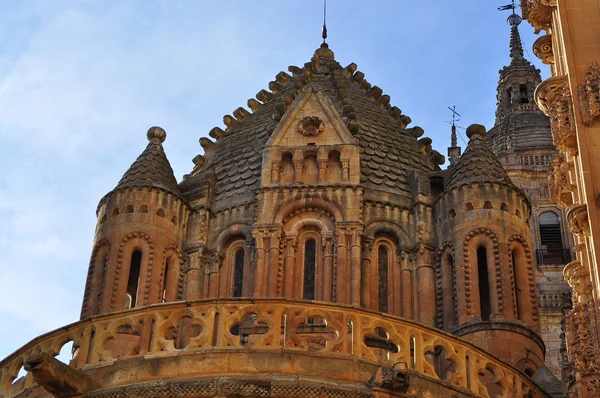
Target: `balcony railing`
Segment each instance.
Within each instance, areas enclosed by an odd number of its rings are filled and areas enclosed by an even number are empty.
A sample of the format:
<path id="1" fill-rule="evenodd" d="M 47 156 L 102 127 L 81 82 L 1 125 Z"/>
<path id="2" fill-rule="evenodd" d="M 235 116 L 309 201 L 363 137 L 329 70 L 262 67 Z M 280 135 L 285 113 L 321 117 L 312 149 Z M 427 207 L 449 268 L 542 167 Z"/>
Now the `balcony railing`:
<path id="1" fill-rule="evenodd" d="M 569 249 L 537 249 L 536 252 L 537 262 L 538 266 L 561 265 L 565 265 L 571 261 L 571 255 Z"/>
<path id="2" fill-rule="evenodd" d="M 37 385 L 30 374 L 16 381 L 21 368 L 31 356 L 43 352 L 56 356 L 66 343 L 73 341 L 74 357 L 69 364 L 76 368 L 112 366 L 115 360 L 148 356 L 155 360 L 160 357 L 171 358 L 177 353 L 217 355 L 230 352 L 283 354 L 287 357 L 308 352 L 316 354 L 324 361 L 331 359 L 345 359 L 378 366 L 390 366 L 403 361 L 408 368 L 427 376 L 466 389 L 479 396 L 517 396 L 547 397 L 544 393 L 524 374 L 475 346 L 447 333 L 401 318 L 344 305 L 298 300 L 272 299 L 233 299 L 165 303 L 95 317 L 75 323 L 38 337 L 0 362 L 0 398 L 12 398 Z M 442 368 L 434 359 L 441 354 L 451 364 Z M 216 362 L 213 369 L 204 367 L 206 373 L 221 374 Z M 482 376 L 491 374 L 494 381 L 491 387 Z M 253 372 L 248 368 L 240 366 L 235 372 Z M 185 373 L 178 373 L 178 377 L 186 377 Z"/>

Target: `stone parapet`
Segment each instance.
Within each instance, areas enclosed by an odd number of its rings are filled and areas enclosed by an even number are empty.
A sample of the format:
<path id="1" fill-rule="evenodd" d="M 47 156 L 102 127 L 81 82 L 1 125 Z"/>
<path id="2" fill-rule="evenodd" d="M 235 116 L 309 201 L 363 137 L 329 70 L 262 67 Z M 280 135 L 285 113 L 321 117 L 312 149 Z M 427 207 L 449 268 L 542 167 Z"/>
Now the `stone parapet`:
<path id="1" fill-rule="evenodd" d="M 30 374 L 15 382 L 20 368 L 39 352 L 55 356 L 67 342 L 73 341 L 74 355 L 69 366 L 82 370 L 103 386 L 90 395 L 95 396 L 104 389 L 167 378 L 201 377 L 245 373 L 250 378 L 266 374 L 292 373 L 299 377 L 318 377 L 334 383 L 366 383 L 379 368 L 392 368 L 400 363 L 407 372 L 428 380 L 437 392 L 441 389 L 459 396 L 513 396 L 547 397 L 545 393 L 524 374 L 475 346 L 452 335 L 397 317 L 347 306 L 302 300 L 265 299 L 205 300 L 159 304 L 89 318 L 38 337 L 0 362 L 0 398 L 24 396 L 38 387 Z M 238 367 L 241 360 L 248 366 Z"/>

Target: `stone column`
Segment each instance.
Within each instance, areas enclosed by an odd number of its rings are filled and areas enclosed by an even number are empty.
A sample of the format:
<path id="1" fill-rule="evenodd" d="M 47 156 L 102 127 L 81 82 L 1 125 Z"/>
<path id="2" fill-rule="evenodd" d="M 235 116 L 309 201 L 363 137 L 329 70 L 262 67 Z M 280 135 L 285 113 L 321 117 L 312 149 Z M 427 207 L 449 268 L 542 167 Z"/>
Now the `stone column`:
<path id="1" fill-rule="evenodd" d="M 223 256 L 224 254 L 220 248 L 212 252 L 210 259 L 209 273 L 209 297 L 214 298 L 218 297 L 219 293 L 219 275 L 220 269 L 222 265 Z"/>
<path id="2" fill-rule="evenodd" d="M 434 327 L 436 318 L 435 285 L 435 270 L 433 266 L 433 252 L 425 247 L 421 246 L 418 253 L 417 276 L 418 321 L 429 326 Z"/>
<path id="3" fill-rule="evenodd" d="M 296 160 L 292 163 L 294 163 L 294 183 L 300 183 L 302 182 L 303 164 L 304 163 L 303 159 L 299 160 Z"/>
<path id="4" fill-rule="evenodd" d="M 370 303 L 370 294 L 369 287 L 370 277 L 369 279 L 371 264 L 371 255 L 373 247 L 374 241 L 374 237 L 368 236 L 363 236 L 362 241 L 362 248 L 361 271 L 361 304 L 363 308 L 368 308 Z"/>
<path id="5" fill-rule="evenodd" d="M 267 296 L 272 297 L 278 296 L 281 292 L 278 292 L 278 280 L 279 270 L 280 250 L 279 246 L 281 237 L 281 232 L 278 230 L 270 233 L 270 240 L 268 272 L 267 273 L 268 277 L 268 281 Z"/>
<path id="6" fill-rule="evenodd" d="M 336 295 L 334 301 L 340 303 L 347 303 L 348 292 L 347 285 L 348 281 L 347 250 L 348 252 L 347 243 L 347 237 L 343 228 L 336 228 L 336 242 L 337 260 L 335 276 L 336 274 Z"/>
<path id="7" fill-rule="evenodd" d="M 279 183 L 280 175 L 280 170 L 282 163 L 280 160 L 274 160 L 273 162 L 272 160 L 271 173 L 271 182 L 274 183 Z"/>
<path id="8" fill-rule="evenodd" d="M 402 304 L 401 315 L 406 318 L 411 319 L 413 318 L 412 311 L 412 272 L 409 265 L 409 255 L 405 251 L 401 251 L 400 255 L 401 265 L 401 273 L 402 279 L 401 283 L 402 297 Z"/>
<path id="9" fill-rule="evenodd" d="M 265 261 L 266 255 L 264 240 L 264 231 L 257 231 L 253 233 L 256 243 L 256 270 L 254 284 L 254 297 L 265 297 L 267 294 L 267 286 Z"/>
<path id="10" fill-rule="evenodd" d="M 203 271 L 206 258 L 206 248 L 202 244 L 199 248 L 187 253 L 187 267 L 185 271 L 186 275 L 186 283 L 185 300 L 194 300 L 202 298 L 203 277 L 204 275 Z"/>
<path id="11" fill-rule="evenodd" d="M 360 306 L 361 296 L 361 231 L 358 229 L 353 229 L 351 237 L 350 258 L 350 267 L 351 289 L 351 305 Z"/>
<path id="12" fill-rule="evenodd" d="M 294 298 L 294 285 L 295 281 L 294 276 L 294 270 L 296 262 L 296 252 L 298 243 L 297 241 L 297 237 L 288 237 L 286 240 L 285 254 L 284 267 L 284 283 L 283 296 L 287 298 Z"/>
<path id="13" fill-rule="evenodd" d="M 325 160 L 322 159 L 318 160 L 318 170 L 319 168 L 318 181 L 319 183 L 323 183 L 326 182 L 327 176 L 327 172 L 328 160 Z"/>
<path id="14" fill-rule="evenodd" d="M 346 182 L 349 180 L 349 160 L 342 160 L 342 179 L 345 183 Z"/>
<path id="15" fill-rule="evenodd" d="M 323 301 L 332 301 L 333 297 L 333 246 L 331 237 L 323 238 Z"/>

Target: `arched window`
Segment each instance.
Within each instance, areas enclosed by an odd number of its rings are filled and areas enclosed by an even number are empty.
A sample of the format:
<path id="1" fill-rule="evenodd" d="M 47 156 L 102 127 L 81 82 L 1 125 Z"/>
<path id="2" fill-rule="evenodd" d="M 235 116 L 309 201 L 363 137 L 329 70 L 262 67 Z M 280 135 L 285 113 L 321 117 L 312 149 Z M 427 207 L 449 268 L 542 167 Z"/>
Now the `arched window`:
<path id="1" fill-rule="evenodd" d="M 328 165 L 327 178 L 330 183 L 340 183 L 342 180 L 342 168 L 340 152 L 334 150 L 329 153 L 328 160 Z"/>
<path id="2" fill-rule="evenodd" d="M 515 300 L 515 315 L 517 319 L 520 319 L 520 294 L 522 290 L 521 287 L 520 278 L 517 277 L 519 274 L 517 267 L 517 263 L 515 254 L 515 250 L 511 250 L 511 258 L 513 274 L 514 278 Z"/>
<path id="3" fill-rule="evenodd" d="M 539 228 L 541 249 L 538 255 L 538 263 L 543 264 L 563 264 L 567 262 L 566 256 L 562 241 L 562 236 L 559 218 L 558 215 L 553 212 L 548 211 L 539 215 Z"/>
<path id="4" fill-rule="evenodd" d="M 315 299 L 315 283 L 316 249 L 316 241 L 312 238 L 308 238 L 304 243 L 304 271 L 303 298 L 313 300 Z"/>
<path id="5" fill-rule="evenodd" d="M 293 154 L 287 152 L 282 155 L 282 161 L 280 179 L 281 184 L 291 184 L 294 180 L 294 175 Z"/>
<path id="6" fill-rule="evenodd" d="M 389 261 L 389 248 L 383 244 L 378 247 L 378 310 L 382 312 L 388 312 L 388 283 Z"/>
<path id="7" fill-rule="evenodd" d="M 241 297 L 243 293 L 243 276 L 245 255 L 245 251 L 243 247 L 239 248 L 235 251 L 234 258 L 234 274 L 233 297 Z"/>
<path id="8" fill-rule="evenodd" d="M 239 297 L 251 295 L 247 288 L 252 285 L 252 281 L 244 281 L 244 277 L 248 278 L 247 261 L 249 261 L 248 254 L 245 248 L 246 244 L 246 238 L 242 235 L 236 235 L 228 240 L 223 249 L 224 256 L 223 259 L 223 265 L 220 270 L 218 280 L 218 293 L 214 293 L 221 297 Z"/>
<path id="9" fill-rule="evenodd" d="M 477 252 L 478 276 L 480 303 L 480 313 L 482 321 L 489 321 L 491 313 L 490 291 L 488 270 L 487 251 L 485 247 L 478 247 Z"/>
<path id="10" fill-rule="evenodd" d="M 530 293 L 528 281 L 528 264 L 524 249 L 520 244 L 514 244 L 510 253 L 513 271 L 514 285 L 514 312 L 517 319 L 528 322 L 528 321 L 532 321 L 532 311 L 530 297 Z"/>
<path id="11" fill-rule="evenodd" d="M 137 299 L 139 285 L 140 269 L 141 269 L 142 253 L 139 249 L 132 252 L 131 258 L 129 272 L 127 288 L 127 294 L 125 306 L 125 309 L 134 308 L 138 304 Z"/>
<path id="12" fill-rule="evenodd" d="M 305 155 L 304 160 L 302 181 L 306 184 L 316 184 L 318 180 L 318 175 L 319 171 L 318 168 L 317 157 L 315 153 L 310 152 Z"/>

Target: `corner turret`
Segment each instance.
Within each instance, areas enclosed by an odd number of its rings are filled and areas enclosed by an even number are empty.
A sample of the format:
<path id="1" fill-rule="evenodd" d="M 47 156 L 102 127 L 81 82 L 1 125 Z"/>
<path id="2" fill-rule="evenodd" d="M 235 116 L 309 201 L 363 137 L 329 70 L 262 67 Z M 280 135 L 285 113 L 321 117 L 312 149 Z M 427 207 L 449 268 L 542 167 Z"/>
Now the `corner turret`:
<path id="1" fill-rule="evenodd" d="M 523 192 L 514 185 L 498 160 L 485 143 L 485 126 L 472 125 L 466 130 L 470 141 L 463 155 L 454 167 L 450 168 L 445 184 L 445 191 L 436 202 L 436 213 L 441 221 L 437 224 L 438 250 L 438 268 L 437 275 L 438 297 L 438 327 L 456 334 L 533 375 L 544 362 L 544 344 L 539 335 L 539 320 L 531 246 L 531 236 L 527 221 L 530 215 L 530 205 Z"/>
<path id="2" fill-rule="evenodd" d="M 173 172 L 162 145 L 166 138 L 166 133 L 161 127 L 152 127 L 147 131 L 148 146 L 126 172 L 115 188 L 101 199 L 97 211 L 98 220 L 81 313 L 82 319 L 95 315 L 166 301 L 181 299 L 183 284 L 183 259 L 181 250 L 185 226 L 189 211 L 188 206 L 182 198 Z"/>

